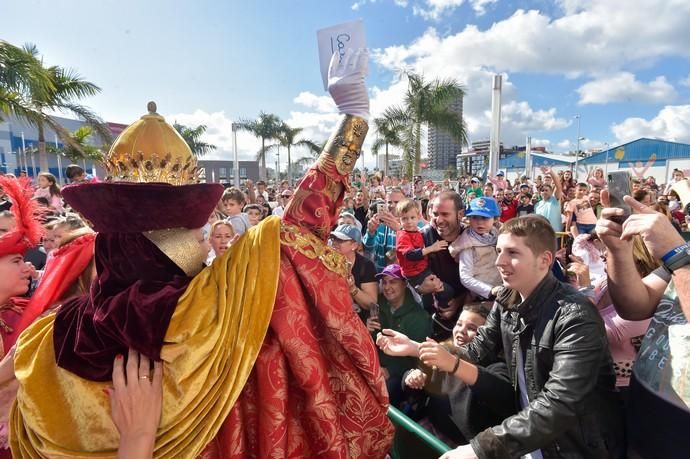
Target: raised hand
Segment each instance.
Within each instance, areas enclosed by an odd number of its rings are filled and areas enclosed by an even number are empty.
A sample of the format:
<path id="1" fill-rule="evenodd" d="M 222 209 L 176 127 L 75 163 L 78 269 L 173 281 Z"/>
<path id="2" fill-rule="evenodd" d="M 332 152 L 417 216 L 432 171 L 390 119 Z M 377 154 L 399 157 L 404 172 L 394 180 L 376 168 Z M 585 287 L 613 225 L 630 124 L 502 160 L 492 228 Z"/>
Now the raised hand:
<path id="1" fill-rule="evenodd" d="M 114 423 L 120 435 L 120 442 L 118 458 L 135 458 L 152 457 L 154 443 L 161 416 L 162 404 L 162 362 L 154 362 L 152 371 L 149 359 L 135 351 L 130 349 L 127 363 L 125 369 L 123 356 L 118 355 L 115 360 L 112 373 L 113 387 L 107 390 L 111 404 L 111 415 Z"/>
<path id="2" fill-rule="evenodd" d="M 377 335 L 376 344 L 386 355 L 395 356 L 411 356 L 416 357 L 418 354 L 419 343 L 412 340 L 404 334 L 390 329 L 384 329 Z"/>
<path id="3" fill-rule="evenodd" d="M 654 258 L 659 259 L 673 249 L 681 245 L 685 242 L 681 235 L 677 232 L 669 220 L 666 216 L 639 202 L 629 196 L 624 196 L 625 203 L 631 206 L 633 213 L 623 224 L 620 239 L 628 241 L 636 234 L 640 234 L 646 246 Z"/>
<path id="4" fill-rule="evenodd" d="M 328 89 L 341 114 L 347 114 L 369 119 L 369 99 L 365 83 L 365 78 L 368 71 L 368 51 L 364 49 L 353 50 L 349 48 L 341 58 L 337 52 L 333 55 L 329 67 Z"/>
<path id="5" fill-rule="evenodd" d="M 423 389 L 427 378 L 425 373 L 418 369 L 413 369 L 405 376 L 404 384 L 408 387 L 419 390 Z"/>
<path id="6" fill-rule="evenodd" d="M 424 364 L 432 367 L 436 367 L 441 370 L 448 372 L 452 370 L 456 362 L 456 357 L 451 354 L 444 346 L 429 338 L 425 342 L 420 344 L 419 349 L 419 358 Z"/>
<path id="7" fill-rule="evenodd" d="M 612 219 L 616 217 L 622 217 L 624 213 L 623 209 L 610 207 L 610 202 L 608 190 L 602 190 L 601 195 L 601 202 L 604 207 L 599 218 L 596 223 L 595 231 L 604 245 L 610 250 L 621 251 L 632 250 L 631 242 L 622 240 L 621 237 L 623 230 L 621 224 Z"/>

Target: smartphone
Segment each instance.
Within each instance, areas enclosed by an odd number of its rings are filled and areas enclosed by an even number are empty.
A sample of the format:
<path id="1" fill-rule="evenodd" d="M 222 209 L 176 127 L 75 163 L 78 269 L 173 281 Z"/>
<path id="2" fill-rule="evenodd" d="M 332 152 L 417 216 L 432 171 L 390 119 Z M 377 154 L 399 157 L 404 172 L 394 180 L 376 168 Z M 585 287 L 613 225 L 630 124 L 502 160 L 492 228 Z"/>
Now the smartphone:
<path id="1" fill-rule="evenodd" d="M 567 265 L 571 262 L 570 257 L 572 254 L 572 250 L 574 241 L 573 237 L 569 235 L 566 240 L 565 251 L 565 264 Z"/>
<path id="2" fill-rule="evenodd" d="M 377 214 L 381 214 L 387 210 L 386 205 L 385 203 L 377 203 Z"/>
<path id="3" fill-rule="evenodd" d="M 608 173 L 608 189 L 610 204 L 610 206 L 622 209 L 624 211 L 624 215 L 612 218 L 613 221 L 621 224 L 632 214 L 631 207 L 624 202 L 623 198 L 625 195 L 632 196 L 632 175 L 627 171 L 613 171 Z"/>
<path id="4" fill-rule="evenodd" d="M 369 313 L 371 318 L 378 318 L 379 316 L 379 305 L 375 303 L 374 303 L 370 305 Z"/>

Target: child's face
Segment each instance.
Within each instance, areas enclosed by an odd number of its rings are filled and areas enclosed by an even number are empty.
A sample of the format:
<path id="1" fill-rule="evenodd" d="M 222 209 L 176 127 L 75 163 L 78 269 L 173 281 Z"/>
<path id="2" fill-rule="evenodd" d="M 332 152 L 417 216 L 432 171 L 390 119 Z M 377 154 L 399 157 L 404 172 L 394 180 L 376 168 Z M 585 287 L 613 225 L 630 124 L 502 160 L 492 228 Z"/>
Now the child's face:
<path id="1" fill-rule="evenodd" d="M 419 218 L 419 213 L 417 209 L 416 209 L 403 213 L 400 218 L 403 230 L 408 231 L 417 231 L 417 225 Z"/>
<path id="2" fill-rule="evenodd" d="M 49 180 L 44 176 L 39 176 L 38 179 L 38 184 L 40 188 L 47 188 L 50 184 Z"/>
<path id="3" fill-rule="evenodd" d="M 253 226 L 257 225 L 260 221 L 262 216 L 262 212 L 260 210 L 254 209 L 248 209 L 247 212 L 248 219 L 251 225 Z"/>
<path id="4" fill-rule="evenodd" d="M 213 249 L 217 256 L 221 255 L 226 251 L 231 240 L 233 236 L 233 231 L 229 225 L 223 224 L 215 227 L 211 235 L 210 239 L 210 243 Z"/>
<path id="5" fill-rule="evenodd" d="M 55 239 L 54 230 L 47 230 L 44 236 L 43 242 L 43 246 L 46 252 L 46 254 L 48 254 L 52 251 L 57 248 L 56 240 Z"/>
<path id="6" fill-rule="evenodd" d="M 527 195 L 521 197 L 521 204 L 525 206 L 530 204 L 530 200 L 529 196 L 525 196 Z"/>
<path id="7" fill-rule="evenodd" d="M 477 333 L 478 328 L 485 324 L 485 319 L 479 314 L 474 312 L 463 310 L 453 330 L 453 341 L 456 346 L 461 346 L 469 343 L 473 340 Z"/>
<path id="8" fill-rule="evenodd" d="M 82 174 L 74 175 L 71 180 L 72 182 L 73 183 L 78 183 L 84 181 L 86 178 L 85 173 L 80 173 Z"/>
<path id="9" fill-rule="evenodd" d="M 494 218 L 485 217 L 479 216 L 470 216 L 470 224 L 471 228 L 479 234 L 485 234 L 489 233 L 494 223 Z"/>
<path id="10" fill-rule="evenodd" d="M 584 187 L 578 186 L 576 190 L 576 199 L 583 199 L 587 192 L 587 187 Z"/>
<path id="11" fill-rule="evenodd" d="M 232 199 L 227 200 L 223 201 L 223 205 L 224 209 L 226 215 L 231 216 L 240 214 L 242 209 L 242 204 Z"/>

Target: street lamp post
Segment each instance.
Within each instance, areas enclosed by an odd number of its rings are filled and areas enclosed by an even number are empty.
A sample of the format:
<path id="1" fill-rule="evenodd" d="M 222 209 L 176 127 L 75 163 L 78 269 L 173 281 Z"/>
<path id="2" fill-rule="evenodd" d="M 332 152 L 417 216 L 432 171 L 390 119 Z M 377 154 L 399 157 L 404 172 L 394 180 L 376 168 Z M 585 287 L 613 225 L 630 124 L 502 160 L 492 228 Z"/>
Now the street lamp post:
<path id="1" fill-rule="evenodd" d="M 279 185 L 280 179 L 280 149 L 278 145 L 277 149 L 276 160 L 276 187 L 280 186 Z"/>
<path id="2" fill-rule="evenodd" d="M 239 166 L 237 144 L 237 127 L 235 123 L 231 123 L 231 128 L 233 136 L 233 145 L 234 167 L 234 186 L 239 189 L 240 183 L 239 185 L 240 177 Z"/>

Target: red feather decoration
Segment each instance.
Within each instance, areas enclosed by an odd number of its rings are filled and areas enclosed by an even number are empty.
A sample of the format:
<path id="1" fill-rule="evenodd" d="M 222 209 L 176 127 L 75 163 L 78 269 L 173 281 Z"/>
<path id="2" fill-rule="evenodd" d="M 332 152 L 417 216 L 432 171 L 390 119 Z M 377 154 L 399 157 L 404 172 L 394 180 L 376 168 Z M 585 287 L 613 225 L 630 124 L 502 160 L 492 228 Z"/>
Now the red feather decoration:
<path id="1" fill-rule="evenodd" d="M 41 213 L 33 197 L 33 191 L 29 178 L 18 179 L 0 175 L 0 185 L 12 203 L 11 211 L 15 218 L 16 226 L 11 230 L 0 237 L 0 256 L 18 253 L 23 255 L 28 249 L 37 246 L 43 234 L 43 228 L 40 222 Z"/>

